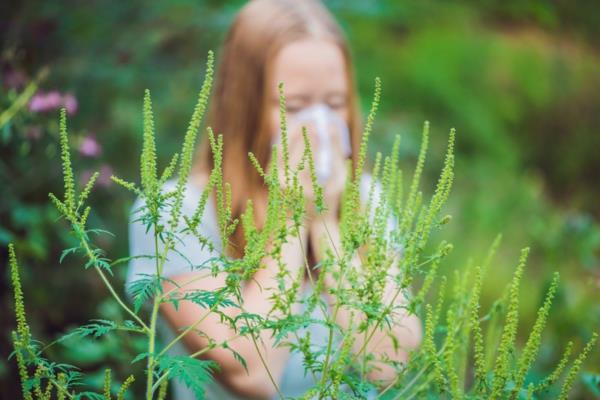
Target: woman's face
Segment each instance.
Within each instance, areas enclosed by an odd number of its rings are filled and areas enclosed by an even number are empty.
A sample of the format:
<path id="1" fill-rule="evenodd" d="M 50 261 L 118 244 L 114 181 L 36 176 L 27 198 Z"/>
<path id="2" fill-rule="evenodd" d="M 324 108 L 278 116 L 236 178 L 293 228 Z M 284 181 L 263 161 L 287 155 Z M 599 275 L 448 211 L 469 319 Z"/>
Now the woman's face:
<path id="1" fill-rule="evenodd" d="M 270 84 L 271 88 L 271 100 L 270 123 L 273 135 L 278 134 L 280 124 L 278 83 L 283 81 L 286 100 L 288 121 L 293 119 L 295 114 L 306 108 L 319 103 L 323 103 L 338 114 L 344 121 L 348 121 L 349 116 L 348 101 L 349 92 L 344 55 L 338 45 L 325 39 L 309 38 L 295 41 L 288 44 L 279 51 L 274 60 L 272 80 Z"/>

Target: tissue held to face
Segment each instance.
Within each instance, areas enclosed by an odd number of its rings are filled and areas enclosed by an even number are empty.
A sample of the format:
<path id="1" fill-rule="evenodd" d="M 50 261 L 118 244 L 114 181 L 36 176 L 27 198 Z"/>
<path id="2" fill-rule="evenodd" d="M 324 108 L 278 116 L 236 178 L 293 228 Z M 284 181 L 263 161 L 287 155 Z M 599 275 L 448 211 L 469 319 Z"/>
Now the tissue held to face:
<path id="1" fill-rule="evenodd" d="M 306 127 L 312 146 L 318 178 L 321 184 L 326 183 L 332 174 L 332 168 L 343 164 L 338 162 L 350 156 L 350 140 L 348 128 L 348 88 L 344 56 L 337 45 L 324 39 L 311 38 L 292 42 L 282 48 L 274 59 L 271 87 L 272 92 L 271 121 L 273 144 L 280 140 L 280 131 L 278 82 L 283 82 L 287 108 L 288 132 L 291 164 L 295 165 L 299 162 L 304 147 L 302 135 L 302 126 Z"/>

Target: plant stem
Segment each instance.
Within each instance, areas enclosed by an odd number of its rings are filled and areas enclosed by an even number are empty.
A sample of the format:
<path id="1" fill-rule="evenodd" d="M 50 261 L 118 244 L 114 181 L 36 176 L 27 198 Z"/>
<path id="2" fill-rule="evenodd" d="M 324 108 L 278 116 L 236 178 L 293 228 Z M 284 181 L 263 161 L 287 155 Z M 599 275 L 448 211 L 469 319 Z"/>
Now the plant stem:
<path id="1" fill-rule="evenodd" d="M 100 276 L 105 285 L 113 297 L 122 308 L 129 314 L 147 331 L 149 329 L 147 325 L 124 303 L 120 297 L 116 292 L 107 278 L 103 271 L 94 262 L 94 267 L 97 272 Z M 91 259 L 96 259 L 96 257 L 91 250 L 87 241 L 84 236 L 80 234 L 79 238 L 82 244 L 87 255 Z M 84 227 L 78 226 L 75 232 L 82 231 Z"/>
<path id="2" fill-rule="evenodd" d="M 329 331 L 325 361 L 322 368 L 322 372 L 321 387 L 325 384 L 327 378 L 327 374 L 331 355 L 333 340 L 333 331 L 334 329 L 332 325 L 329 329 Z M 336 247 L 331 234 L 330 233 L 324 218 L 322 218 L 322 222 L 335 253 L 336 259 L 340 259 L 339 253 Z M 336 301 L 334 310 L 332 318 L 329 321 L 330 324 L 335 324 L 337 319 L 337 315 L 339 311 L 341 304 L 339 301 Z M 337 288 L 338 291 L 341 290 L 342 283 L 344 278 L 344 270 L 341 270 Z M 320 393 L 319 398 L 322 398 L 322 393 Z"/>
<path id="3" fill-rule="evenodd" d="M 195 322 L 189 326 L 183 331 L 175 338 L 164 347 L 158 355 L 159 358 L 174 345 L 203 321 L 207 317 L 213 312 L 216 307 L 216 303 L 200 318 Z"/>
<path id="4" fill-rule="evenodd" d="M 212 273 L 208 273 L 198 276 L 197 276 L 182 284 L 178 286 L 176 286 L 168 291 L 160 295 L 161 300 L 165 299 L 166 298 L 175 291 L 185 287 L 190 284 L 195 282 L 206 278 L 212 275 Z"/>
<path id="5" fill-rule="evenodd" d="M 148 333 L 149 340 L 148 345 L 147 379 L 146 392 L 146 400 L 152 400 L 153 396 L 153 382 L 154 374 L 153 376 L 155 359 L 154 355 L 155 349 L 156 331 L 156 327 L 158 316 L 158 312 L 161 299 L 158 295 L 153 300 L 153 304 L 150 322 L 150 329 Z M 162 271 L 162 267 L 164 258 L 159 259 L 158 236 L 156 225 L 154 225 L 154 237 L 155 259 L 155 263 L 157 278 L 160 278 Z M 164 255 L 168 250 L 168 244 L 167 244 Z"/>
<path id="6" fill-rule="evenodd" d="M 253 329 L 250 329 L 250 333 L 252 341 L 262 363 L 268 375 L 270 380 L 274 386 L 281 400 L 285 398 L 282 393 L 269 368 L 258 346 L 258 344 L 254 335 Z M 248 318 L 244 317 L 248 325 L 250 325 Z M 242 307 L 242 312 L 246 313 L 245 311 Z"/>

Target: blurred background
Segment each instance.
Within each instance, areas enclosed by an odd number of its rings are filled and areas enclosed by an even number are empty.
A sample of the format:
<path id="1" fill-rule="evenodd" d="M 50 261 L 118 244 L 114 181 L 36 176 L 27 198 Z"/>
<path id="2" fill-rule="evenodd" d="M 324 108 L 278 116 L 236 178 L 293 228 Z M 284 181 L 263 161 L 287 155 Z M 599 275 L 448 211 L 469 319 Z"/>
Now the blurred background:
<path id="1" fill-rule="evenodd" d="M 445 267 L 444 274 L 481 259 L 498 233 L 503 233 L 503 242 L 484 282 L 484 308 L 499 297 L 513 272 L 522 246 L 533 248 L 522 286 L 520 341 L 525 341 L 554 270 L 561 272 L 561 283 L 543 339 L 544 343 L 530 379 L 550 371 L 568 340 L 574 340 L 577 350 L 600 326 L 600 21 L 600 3 L 591 1 L 544 0 L 462 1 L 331 0 L 326 3 L 346 31 L 353 51 L 364 112 L 368 107 L 375 76 L 383 80 L 383 100 L 370 151 L 387 151 L 395 133 L 402 135 L 402 161 L 408 174 L 414 167 L 423 120 L 432 121 L 431 145 L 423 189 L 429 195 L 439 173 L 449 128 L 458 129 L 456 183 L 446 212 L 453 215 L 452 223 L 438 236 L 455 244 L 455 249 Z M 174 0 L 143 1 L 9 1 L 0 3 L 0 265 L 0 399 L 18 398 L 14 360 L 8 360 L 10 331 L 15 324 L 6 258 L 6 244 L 14 241 L 21 265 L 27 313 L 36 338 L 48 344 L 68 329 L 94 318 L 124 319 L 93 271 L 84 271 L 76 256 L 59 263 L 60 252 L 74 242 L 48 199 L 48 191 L 63 193 L 58 146 L 58 107 L 67 107 L 76 174 L 84 182 L 96 169 L 102 174 L 91 200 L 95 206 L 89 224 L 117 234 L 97 237 L 112 259 L 127 256 L 127 215 L 133 196 L 109 181 L 111 173 L 137 182 L 143 89 L 152 90 L 158 135 L 159 158 L 164 165 L 179 146 L 203 78 L 207 50 L 217 50 L 242 1 Z M 71 340 L 48 350 L 50 359 L 77 365 L 88 374 L 82 384 L 99 386 L 106 365 L 120 381 L 134 369 L 140 374 L 144 365 L 128 363 L 145 344 L 118 333 L 98 340 Z M 600 398 L 600 351 L 595 350 L 573 392 L 574 398 Z M 124 265 L 114 271 L 122 283 Z"/>

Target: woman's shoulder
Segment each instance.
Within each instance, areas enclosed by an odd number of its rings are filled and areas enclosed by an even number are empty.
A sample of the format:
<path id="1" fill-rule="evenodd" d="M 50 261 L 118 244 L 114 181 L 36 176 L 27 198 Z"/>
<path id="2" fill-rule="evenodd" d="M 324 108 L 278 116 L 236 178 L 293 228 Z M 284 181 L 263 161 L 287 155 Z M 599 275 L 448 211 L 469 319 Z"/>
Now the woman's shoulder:
<path id="1" fill-rule="evenodd" d="M 185 184 L 182 208 L 183 215 L 193 214 L 205 188 L 208 183 L 208 177 L 204 174 L 197 173 L 197 174 L 190 175 Z M 165 194 L 176 190 L 179 183 L 177 178 L 172 178 L 165 181 L 161 188 L 162 192 Z M 140 195 L 135 200 L 130 210 L 130 215 L 132 216 L 138 212 L 145 203 L 144 197 Z M 207 207 L 205 211 L 205 215 L 209 221 L 213 219 L 206 215 L 208 210 L 212 207 L 210 196 L 207 201 Z"/>
<path id="2" fill-rule="evenodd" d="M 195 214 L 201 199 L 208 180 L 196 175 L 192 175 L 187 179 L 184 189 L 184 194 L 181 209 L 181 215 L 184 217 L 191 217 Z M 142 224 L 146 200 L 143 195 L 139 195 L 135 200 L 130 209 L 129 214 L 129 226 L 130 244 L 135 245 L 135 243 L 146 241 L 147 229 Z M 203 235 L 215 243 L 219 242 L 219 234 L 216 208 L 210 195 L 206 200 L 198 229 Z M 172 201 L 166 200 L 166 206 L 161 208 L 160 217 L 160 224 L 164 224 L 169 221 Z M 177 189 L 178 181 L 175 177 L 166 181 L 161 188 L 163 194 L 167 194 Z M 178 222 L 180 229 L 184 223 L 184 219 L 180 218 Z"/>
<path id="3" fill-rule="evenodd" d="M 220 239 L 215 209 L 210 195 L 202 214 L 200 224 L 197 228 L 197 233 L 201 234 L 205 240 L 211 242 L 213 246 L 209 247 L 200 242 L 195 235 L 182 229 L 183 219 L 179 221 L 180 226 L 171 233 L 176 233 L 175 251 L 171 252 L 164 264 L 163 276 L 174 276 L 180 273 L 187 273 L 216 254 L 220 251 Z M 134 257 L 130 262 L 127 278 L 128 285 L 140 274 L 152 274 L 155 268 L 154 261 L 147 256 L 156 252 L 152 231 L 150 232 L 143 216 L 145 199 L 139 195 L 131 207 L 129 225 L 129 242 L 130 256 Z M 183 216 L 191 217 L 195 212 L 201 198 L 204 186 L 200 186 L 203 182 L 197 177 L 190 177 L 186 183 L 181 211 Z M 161 188 L 164 194 L 176 190 L 178 184 L 177 179 L 172 179 L 165 182 Z M 168 205 L 161 209 L 160 224 L 165 224 L 170 218 L 170 209 Z M 163 243 L 159 243 L 160 248 Z"/>

